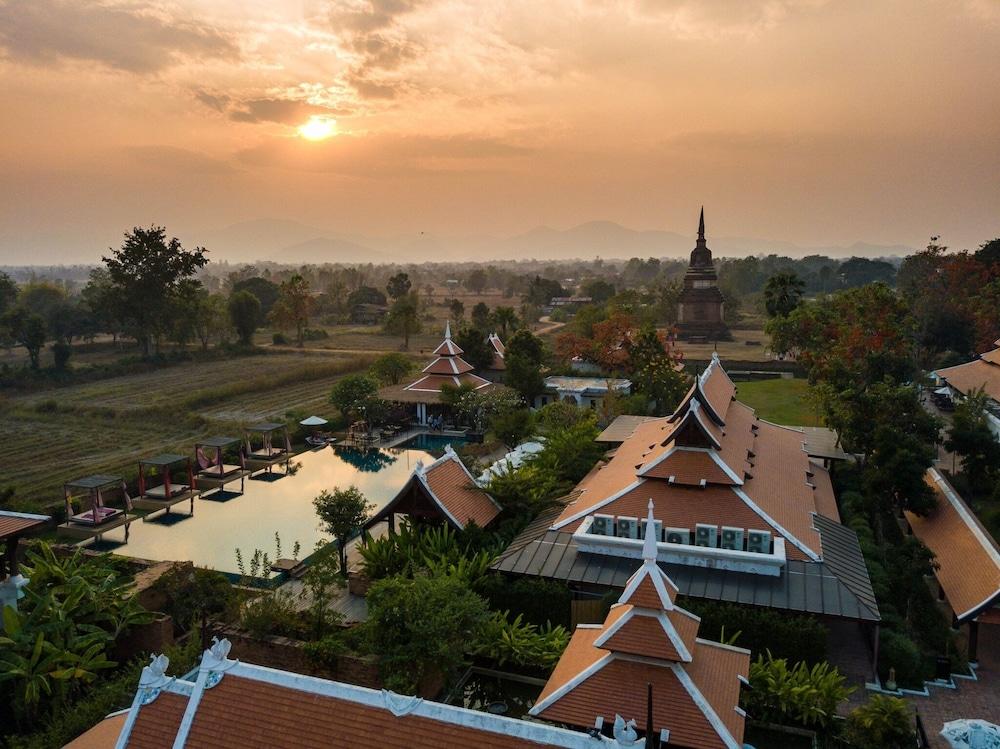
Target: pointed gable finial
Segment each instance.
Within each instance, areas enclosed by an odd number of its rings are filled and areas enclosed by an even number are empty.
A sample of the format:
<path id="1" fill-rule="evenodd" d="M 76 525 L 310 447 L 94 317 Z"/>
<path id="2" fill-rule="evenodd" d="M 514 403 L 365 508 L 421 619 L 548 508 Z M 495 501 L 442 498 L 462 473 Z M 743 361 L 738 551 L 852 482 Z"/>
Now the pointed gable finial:
<path id="1" fill-rule="evenodd" d="M 643 547 L 643 561 L 655 563 L 658 557 L 657 544 L 658 540 L 656 534 L 653 511 L 654 505 L 651 497 L 648 503 L 647 521 Z"/>
<path id="2" fill-rule="evenodd" d="M 703 240 L 705 239 L 705 233 L 704 212 L 704 208 L 702 205 L 701 209 L 699 222 L 698 235 L 698 239 Z"/>
<path id="3" fill-rule="evenodd" d="M 450 340 L 451 338 L 450 323 L 450 319 L 446 321 L 445 340 Z"/>

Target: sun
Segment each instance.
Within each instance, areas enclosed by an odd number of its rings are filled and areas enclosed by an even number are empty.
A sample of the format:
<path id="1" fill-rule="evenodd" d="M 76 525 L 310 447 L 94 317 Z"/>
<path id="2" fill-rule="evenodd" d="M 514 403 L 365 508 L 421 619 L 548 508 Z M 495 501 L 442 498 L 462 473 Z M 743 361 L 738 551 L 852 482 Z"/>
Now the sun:
<path id="1" fill-rule="evenodd" d="M 323 140 L 336 134 L 336 120 L 328 117 L 320 116 L 311 116 L 308 121 L 297 128 L 297 132 L 304 138 L 308 140 L 315 141 Z"/>

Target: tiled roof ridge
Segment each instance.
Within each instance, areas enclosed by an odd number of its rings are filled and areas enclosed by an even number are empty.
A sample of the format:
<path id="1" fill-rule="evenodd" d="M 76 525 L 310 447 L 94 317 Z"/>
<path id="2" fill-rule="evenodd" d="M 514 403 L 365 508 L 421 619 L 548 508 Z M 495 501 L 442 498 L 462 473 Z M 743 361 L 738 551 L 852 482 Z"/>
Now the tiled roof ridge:
<path id="1" fill-rule="evenodd" d="M 348 702 L 388 713 L 387 718 L 411 716 L 437 722 L 445 732 L 448 726 L 459 727 L 488 734 L 509 737 L 544 746 L 563 747 L 567 749 L 586 749 L 599 746 L 608 749 L 623 749 L 627 745 L 616 740 L 546 724 L 491 714 L 411 696 L 250 664 L 228 659 L 229 641 L 215 639 L 212 647 L 204 652 L 195 682 L 185 682 L 165 675 L 164 670 L 169 661 L 163 656 L 153 657 L 151 666 L 146 667 L 115 748 L 124 749 L 129 746 L 132 730 L 139 715 L 146 706 L 153 704 L 161 692 L 180 694 L 188 698 L 184 713 L 172 742 L 173 749 L 183 749 L 196 718 L 201 701 L 208 692 L 225 679 L 237 678 L 312 695 Z"/>
<path id="2" fill-rule="evenodd" d="M 943 475 L 935 467 L 929 467 L 928 472 L 941 490 L 941 493 L 954 509 L 962 521 L 970 530 L 991 559 L 1000 567 L 1000 545 L 984 528 L 979 520 Z"/>

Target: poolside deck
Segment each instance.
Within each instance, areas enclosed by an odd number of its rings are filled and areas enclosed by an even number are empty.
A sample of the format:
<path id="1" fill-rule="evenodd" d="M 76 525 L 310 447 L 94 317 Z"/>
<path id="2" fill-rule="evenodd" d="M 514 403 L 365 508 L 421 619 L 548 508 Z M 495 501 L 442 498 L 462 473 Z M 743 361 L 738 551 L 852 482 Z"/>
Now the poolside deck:
<path id="1" fill-rule="evenodd" d="M 138 497 L 132 500 L 132 505 L 137 509 L 146 511 L 146 513 L 142 518 L 143 522 L 151 515 L 164 509 L 168 514 L 173 506 L 185 502 L 190 502 L 190 507 L 189 514 L 194 515 L 194 499 L 200 496 L 200 491 L 196 489 L 190 489 L 172 496 L 168 499 L 162 499 L 153 497 L 143 496 Z"/>

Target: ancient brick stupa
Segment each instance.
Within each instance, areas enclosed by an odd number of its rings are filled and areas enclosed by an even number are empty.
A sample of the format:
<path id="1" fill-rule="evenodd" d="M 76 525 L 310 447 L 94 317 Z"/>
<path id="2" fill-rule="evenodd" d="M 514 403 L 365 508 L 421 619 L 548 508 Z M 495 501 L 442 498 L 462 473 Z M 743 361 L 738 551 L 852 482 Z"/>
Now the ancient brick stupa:
<path id="1" fill-rule="evenodd" d="M 678 322 L 679 336 L 684 340 L 699 339 L 712 340 L 727 339 L 731 336 L 724 321 L 724 298 L 718 286 L 718 280 L 713 261 L 711 250 L 707 247 L 705 235 L 704 212 L 702 207 L 700 218 L 696 246 L 691 252 L 689 267 L 684 278 L 684 286 L 678 302 Z"/>

